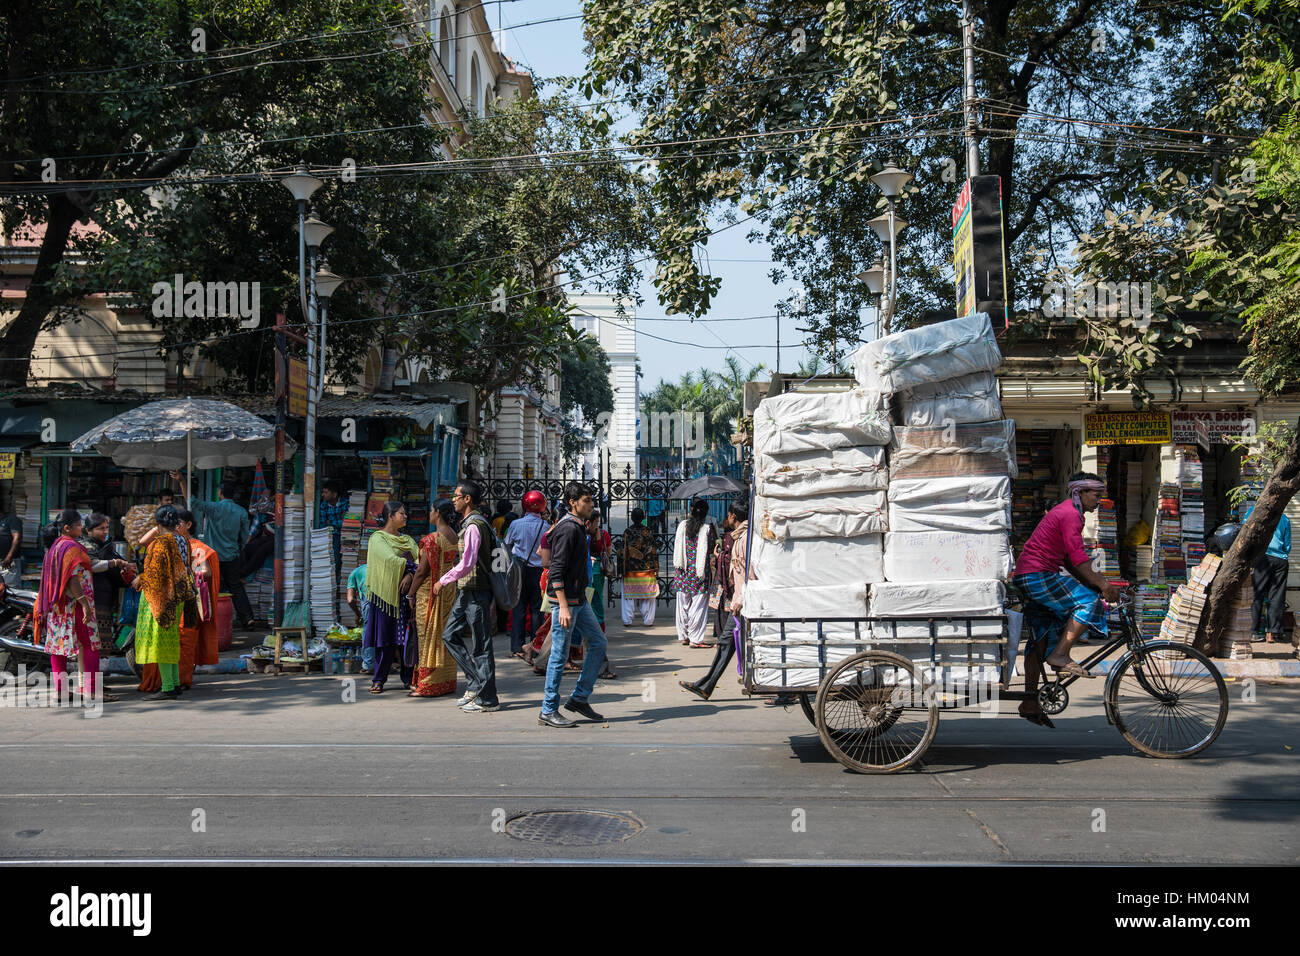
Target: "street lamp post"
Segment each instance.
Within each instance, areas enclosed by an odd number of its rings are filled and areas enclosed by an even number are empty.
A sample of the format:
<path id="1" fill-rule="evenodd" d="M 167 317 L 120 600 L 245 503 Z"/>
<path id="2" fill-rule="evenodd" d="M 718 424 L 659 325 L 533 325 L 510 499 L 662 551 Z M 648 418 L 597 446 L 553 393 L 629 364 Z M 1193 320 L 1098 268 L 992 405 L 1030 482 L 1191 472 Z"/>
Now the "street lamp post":
<path id="1" fill-rule="evenodd" d="M 869 268 L 859 273 L 856 277 L 866 284 L 870 293 L 875 300 L 875 337 L 879 338 L 882 332 L 881 317 L 881 302 L 879 298 L 883 290 L 885 273 L 883 263 L 879 260 Z"/>
<path id="2" fill-rule="evenodd" d="M 912 174 L 900 168 L 891 159 L 880 172 L 869 177 L 883 192 L 887 201 L 887 214 L 870 221 L 870 225 L 884 241 L 889 242 L 889 268 L 887 301 L 888 307 L 884 319 L 884 330 L 886 334 L 891 333 L 896 304 L 896 237 L 909 223 L 896 217 L 895 200 L 902 190 L 913 178 Z"/>
<path id="3" fill-rule="evenodd" d="M 309 600 L 308 592 L 311 579 L 311 534 L 314 527 L 316 484 L 316 436 L 317 426 L 318 380 L 317 327 L 320 308 L 317 281 L 317 265 L 321 244 L 335 230 L 313 215 L 303 222 L 304 239 L 309 255 L 309 296 L 305 304 L 308 317 L 308 356 L 303 487 L 304 508 L 303 575 L 303 600 Z"/>
<path id="4" fill-rule="evenodd" d="M 285 517 L 284 511 L 285 479 L 284 446 L 285 396 L 278 393 L 286 387 L 288 373 L 285 334 L 282 316 L 277 318 L 277 372 L 283 377 L 278 383 L 276 429 L 276 471 L 275 476 L 276 522 L 274 561 L 275 570 L 274 601 L 276 626 L 283 625 L 284 599 Z M 307 297 L 305 224 L 308 201 L 323 182 L 311 175 L 306 164 L 299 164 L 294 173 L 282 179 L 281 183 L 290 191 L 297 205 L 299 225 L 299 288 L 305 314 Z"/>

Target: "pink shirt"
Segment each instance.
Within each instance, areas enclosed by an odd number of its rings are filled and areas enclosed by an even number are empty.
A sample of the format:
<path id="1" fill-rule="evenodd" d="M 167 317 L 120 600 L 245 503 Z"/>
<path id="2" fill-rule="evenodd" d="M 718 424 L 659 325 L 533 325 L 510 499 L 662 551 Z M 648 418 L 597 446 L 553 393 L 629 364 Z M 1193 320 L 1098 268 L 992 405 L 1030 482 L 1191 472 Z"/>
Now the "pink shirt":
<path id="1" fill-rule="evenodd" d="M 463 578 L 472 571 L 477 560 L 480 544 L 480 536 L 479 529 L 476 523 L 470 523 L 464 534 L 465 547 L 457 564 L 443 575 L 438 582 L 444 587 Z"/>
<path id="2" fill-rule="evenodd" d="M 1051 509 L 1039 523 L 1024 546 L 1015 568 L 1015 574 L 1042 572 L 1054 573 L 1066 568 L 1072 568 L 1090 559 L 1083 546 L 1082 539 L 1083 520 L 1071 500 L 1066 500 Z"/>

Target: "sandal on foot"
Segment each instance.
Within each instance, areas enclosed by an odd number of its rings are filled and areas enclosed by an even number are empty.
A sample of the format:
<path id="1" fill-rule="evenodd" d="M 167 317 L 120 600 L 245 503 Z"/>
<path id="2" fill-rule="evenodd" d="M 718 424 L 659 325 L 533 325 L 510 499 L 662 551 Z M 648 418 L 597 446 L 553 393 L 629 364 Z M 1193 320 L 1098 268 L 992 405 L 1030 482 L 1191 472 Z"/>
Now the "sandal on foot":
<path id="1" fill-rule="evenodd" d="M 383 687 L 379 685 L 373 683 L 369 689 L 369 693 L 377 695 L 383 693 Z"/>
<path id="2" fill-rule="evenodd" d="M 1080 678 L 1092 679 L 1097 675 L 1093 675 L 1076 662 L 1072 661 L 1067 664 L 1058 665 L 1048 661 L 1047 663 L 1056 671 L 1058 678 L 1063 674 Z"/>
<path id="3" fill-rule="evenodd" d="M 1047 715 L 1040 712 L 1032 712 L 1030 713 L 1018 712 L 1019 716 L 1036 725 L 1054 729 L 1055 725 Z"/>
<path id="4" fill-rule="evenodd" d="M 679 685 L 684 689 L 689 692 L 704 700 L 709 700 L 711 693 L 702 689 L 692 682 L 683 681 L 679 681 Z"/>

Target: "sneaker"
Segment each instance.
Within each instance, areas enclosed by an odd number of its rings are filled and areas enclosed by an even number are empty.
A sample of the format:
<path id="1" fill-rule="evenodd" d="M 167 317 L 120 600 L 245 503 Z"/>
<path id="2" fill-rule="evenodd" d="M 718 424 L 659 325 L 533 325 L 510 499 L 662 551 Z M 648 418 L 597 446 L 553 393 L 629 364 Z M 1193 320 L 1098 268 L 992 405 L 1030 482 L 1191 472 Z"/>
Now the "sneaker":
<path id="1" fill-rule="evenodd" d="M 475 701 L 477 697 L 477 692 L 467 692 L 459 699 L 457 706 L 459 707 L 463 707 Z"/>
<path id="2" fill-rule="evenodd" d="M 472 701 L 460 708 L 465 713 L 482 713 L 495 712 L 500 710 L 500 704 L 483 705 Z"/>

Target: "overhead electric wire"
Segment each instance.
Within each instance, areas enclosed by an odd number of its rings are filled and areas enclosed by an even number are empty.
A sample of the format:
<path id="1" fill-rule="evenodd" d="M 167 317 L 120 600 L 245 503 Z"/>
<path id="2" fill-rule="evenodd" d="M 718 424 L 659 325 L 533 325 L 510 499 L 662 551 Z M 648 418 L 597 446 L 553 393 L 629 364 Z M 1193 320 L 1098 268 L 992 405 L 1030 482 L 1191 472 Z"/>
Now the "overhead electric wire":
<path id="1" fill-rule="evenodd" d="M 885 125 L 904 122 L 898 118 L 849 121 L 835 124 L 749 132 L 709 137 L 701 137 L 575 150 L 562 150 L 545 153 L 520 153 L 495 156 L 429 160 L 409 163 L 371 164 L 346 168 L 350 174 L 373 176 L 382 172 L 418 172 L 440 170 L 500 171 L 498 164 L 512 162 L 528 163 L 529 167 L 546 168 L 556 163 L 546 161 L 567 157 L 582 157 L 585 163 L 605 154 L 630 152 L 636 155 L 625 160 L 642 164 L 657 161 L 696 157 L 698 152 L 660 157 L 653 155 L 655 149 L 803 134 L 815 135 L 829 131 Z M 121 179 L 91 179 L 59 180 L 49 183 L 20 180 L 0 181 L 0 190 L 12 194 L 44 194 L 70 190 L 122 188 L 150 188 L 161 183 L 171 187 L 209 183 L 226 184 L 251 181 L 274 181 L 293 172 L 291 168 L 181 178 L 173 177 L 140 177 Z M 930 130 L 910 130 L 904 133 L 892 134 L 880 139 L 902 139 L 932 135 Z M 309 172 L 325 175 L 344 172 L 343 165 L 310 166 Z M 959 110 L 949 109 L 911 116 L 912 120 L 923 120 L 957 114 Z M 801 148 L 810 144 L 804 143 L 779 148 Z M 731 149 L 714 155 L 728 155 Z"/>
<path id="2" fill-rule="evenodd" d="M 411 124 L 310 134 L 294 137 L 277 137 L 237 144 L 245 148 L 271 143 L 283 143 L 341 136 L 404 130 L 427 125 L 453 127 L 463 125 L 461 120 L 437 120 Z M 782 80 L 799 80 L 827 74 L 845 72 L 845 66 L 822 70 L 806 71 L 772 75 L 758 79 L 718 84 L 673 91 L 678 97 L 696 94 L 737 89 Z M 47 157 L 43 156 L 23 159 L 0 160 L 0 163 L 22 163 L 39 162 L 52 157 L 56 162 L 83 159 L 111 158 L 174 153 L 176 146 L 147 150 L 126 150 L 120 152 Z M 626 102 L 635 98 L 633 94 L 575 104 L 572 108 L 584 110 Z M 540 108 L 520 111 L 516 115 L 559 115 L 559 111 Z M 225 143 L 198 144 L 192 151 L 230 147 Z M 478 122 L 503 120 L 508 114 L 490 113 L 485 117 L 478 117 Z"/>
<path id="3" fill-rule="evenodd" d="M 168 351 L 202 346 L 242 336 L 276 331 L 276 326 L 270 325 L 225 334 L 215 340 L 210 337 L 163 345 L 157 344 L 135 348 L 56 356 L 58 360 L 85 358 L 101 358 L 110 355 L 116 358 L 134 353 L 157 354 L 161 347 Z M 354 319 L 334 320 L 334 326 L 399 320 L 494 305 L 494 300 L 484 300 L 479 302 L 461 303 L 453 306 L 395 314 L 384 314 Z M 539 293 L 547 293 L 606 274 L 617 269 L 647 261 L 656 257 L 652 254 L 637 258 L 626 264 L 544 287 L 537 287 L 504 297 L 506 301 L 527 297 Z M 702 238 L 708 238 L 755 219 L 755 214 L 749 214 L 733 222 L 707 230 L 703 237 L 680 242 L 675 245 L 694 245 Z M 0 358 L 0 361 L 38 361 L 53 360 L 53 356 L 48 359 L 29 357 Z M 665 339 L 666 342 L 702 348 L 718 348 Z M 840 175 L 866 162 L 865 157 L 840 172 Z M 500 347 L 512 347 L 528 344 L 527 339 L 516 343 L 509 343 Z M 780 201 L 796 196 L 791 192 L 781 197 Z M 660 338 L 648 333 L 643 333 L 653 338 Z"/>

